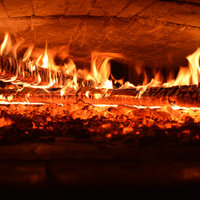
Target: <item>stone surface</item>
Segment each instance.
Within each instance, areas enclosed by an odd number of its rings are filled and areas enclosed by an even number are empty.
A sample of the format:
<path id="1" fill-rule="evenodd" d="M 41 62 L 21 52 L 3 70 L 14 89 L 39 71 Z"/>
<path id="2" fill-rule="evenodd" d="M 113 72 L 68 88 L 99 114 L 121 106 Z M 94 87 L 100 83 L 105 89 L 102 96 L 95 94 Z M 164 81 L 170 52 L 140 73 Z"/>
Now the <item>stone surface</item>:
<path id="1" fill-rule="evenodd" d="M 180 24 L 184 24 L 188 25 L 195 26 L 199 27 L 200 22 L 199 18 L 200 14 L 200 6 L 198 6 L 195 4 L 182 3 L 174 2 L 167 2 L 155 1 L 155 3 L 154 3 L 142 12 L 139 15 L 139 16 L 147 18 L 152 18 L 155 20 L 160 20 L 165 22 L 167 21 L 168 22 Z"/>
<path id="2" fill-rule="evenodd" d="M 41 0 L 33 0 L 33 4 L 34 14 L 37 16 L 41 16 L 60 15 L 87 15 L 90 9 L 92 0 L 63 0 L 57 1 L 49 0 L 51 1 Z"/>
<path id="3" fill-rule="evenodd" d="M 57 1 L 49 0 L 51 1 L 41 0 L 33 0 L 33 5 L 34 15 L 39 16 L 57 15 L 64 15 L 65 9 L 65 1 L 61 0 L 62 1 Z"/>
<path id="4" fill-rule="evenodd" d="M 67 0 L 66 4 L 65 5 L 65 14 L 66 16 L 75 15 L 86 15 L 88 14 L 90 9 L 92 5 L 92 0 Z"/>
<path id="5" fill-rule="evenodd" d="M 120 1 L 118 0 L 106 1 L 108 0 L 97 0 L 92 3 L 92 7 L 90 11 L 89 10 L 89 15 L 96 16 L 116 16 L 126 7 L 130 4 L 129 1 L 129 0 Z"/>
<path id="6" fill-rule="evenodd" d="M 129 5 L 128 3 L 127 6 L 122 9 L 120 13 L 119 12 L 118 17 L 132 17 L 136 15 L 137 14 L 138 14 L 144 10 L 152 4 L 153 0 L 143 0 L 145 1 L 137 0 L 132 0 L 134 1 L 129 1 Z"/>
<path id="7" fill-rule="evenodd" d="M 9 17 L 15 17 L 32 16 L 33 14 L 32 5 L 32 1 L 28 0 L 19 0 L 15 1 L 11 0 L 4 0 L 3 3 L 3 4 L 5 7 L 7 13 Z"/>
<path id="8" fill-rule="evenodd" d="M 4 8 L 4 4 L 3 6 L 2 2 L 0 2 L 0 18 L 7 18 L 8 16 L 5 9 Z"/>

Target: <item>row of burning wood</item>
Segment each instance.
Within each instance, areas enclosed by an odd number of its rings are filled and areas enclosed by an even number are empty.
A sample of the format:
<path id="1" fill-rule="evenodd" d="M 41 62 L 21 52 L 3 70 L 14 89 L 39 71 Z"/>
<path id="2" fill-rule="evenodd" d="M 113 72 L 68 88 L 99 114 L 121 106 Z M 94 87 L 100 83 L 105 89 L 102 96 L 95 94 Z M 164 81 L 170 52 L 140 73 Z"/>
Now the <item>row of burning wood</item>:
<path id="1" fill-rule="evenodd" d="M 62 72 L 49 71 L 47 68 L 37 67 L 33 70 L 30 65 L 30 62 L 26 62 L 18 61 L 10 57 L 0 56 L 0 79 L 7 82 L 18 83 L 26 83 L 31 85 L 37 82 L 38 74 L 40 77 L 40 85 L 48 85 L 51 79 L 56 79 L 54 85 L 54 89 L 42 90 L 44 89 L 38 88 L 25 87 L 22 89 L 17 88 L 13 89 L 0 89 L 0 98 L 2 101 L 13 102 L 25 101 L 37 103 L 61 103 L 78 101 L 76 100 L 80 99 L 88 103 L 95 104 L 121 104 L 141 106 L 153 106 L 174 105 L 188 107 L 200 107 L 200 89 L 197 85 L 184 86 L 162 87 L 152 87 L 148 88 L 141 93 L 141 90 L 137 88 L 121 89 L 98 89 L 93 86 L 88 87 L 86 86 L 84 87 L 80 86 L 78 90 L 69 87 L 65 89 L 61 96 L 61 90 L 60 86 L 65 84 L 71 77 L 67 75 Z"/>
<path id="2" fill-rule="evenodd" d="M 61 95 L 59 89 L 50 90 L 46 90 L 33 88 L 25 87 L 21 90 L 17 89 L 0 89 L 0 100 L 8 102 L 19 102 L 42 103 L 53 103 L 62 104 L 71 102 L 75 102 L 80 99 L 87 103 L 96 104 L 115 104 L 119 105 L 121 104 L 125 105 L 138 106 L 175 106 L 173 105 L 184 107 L 200 107 L 200 89 L 196 86 L 184 86 L 180 87 L 176 86 L 177 87 L 164 88 L 160 87 L 148 88 L 139 98 L 137 89 L 108 89 L 110 90 L 84 87 L 78 89 L 78 91 L 72 88 L 66 88 L 65 94 Z"/>

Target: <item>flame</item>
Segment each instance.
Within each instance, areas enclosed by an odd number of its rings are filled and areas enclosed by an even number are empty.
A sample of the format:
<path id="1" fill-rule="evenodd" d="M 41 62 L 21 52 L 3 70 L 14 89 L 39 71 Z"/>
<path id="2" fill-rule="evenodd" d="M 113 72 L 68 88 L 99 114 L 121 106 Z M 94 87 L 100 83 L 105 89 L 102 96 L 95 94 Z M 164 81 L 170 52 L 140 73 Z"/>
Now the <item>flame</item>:
<path id="1" fill-rule="evenodd" d="M 91 53 L 91 72 L 87 77 L 88 80 L 91 80 L 90 79 L 94 81 L 96 85 L 96 88 L 101 88 L 112 89 L 113 87 L 112 81 L 109 80 L 109 77 L 111 73 L 110 63 L 109 61 L 114 58 L 122 58 L 124 57 L 120 54 L 118 53 L 100 52 L 95 52 L 97 51 Z"/>
<path id="2" fill-rule="evenodd" d="M 8 41 L 9 35 L 10 34 L 6 33 L 4 38 L 4 42 L 3 40 L 0 50 L 0 54 L 2 55 Z"/>
<path id="3" fill-rule="evenodd" d="M 92 72 L 91 75 L 94 80 L 97 84 L 97 85 L 103 83 L 108 80 L 110 73 L 110 66 L 109 62 L 110 58 L 108 57 L 101 56 L 100 53 L 95 52 L 93 53 L 92 54 L 91 59 L 92 63 L 91 61 Z"/>
<path id="4" fill-rule="evenodd" d="M 0 55 L 10 55 L 15 58 L 17 58 L 17 50 L 20 45 L 22 41 L 17 42 L 19 43 L 13 44 L 10 36 L 7 32 L 4 37 L 4 40 L 1 45 L 0 50 Z"/>
<path id="5" fill-rule="evenodd" d="M 5 74 L 5 77 L 1 78 L 2 81 L 7 82 L 11 82 L 14 84 L 21 84 L 25 87 L 42 88 L 44 89 L 49 88 L 56 84 L 58 79 L 56 72 L 58 71 L 58 68 L 53 61 L 53 56 L 49 55 L 47 49 L 47 44 L 44 53 L 42 53 L 38 56 L 37 60 L 30 60 L 31 55 L 33 51 L 33 45 L 28 48 L 23 57 L 22 62 L 21 61 L 17 61 L 16 72 L 12 77 L 8 74 L 6 77 L 5 71 L 10 69 L 3 69 L 3 74 Z M 8 33 L 7 34 L 6 32 L 5 37 L 0 49 L 0 55 L 7 56 L 9 60 L 11 56 L 12 57 L 16 58 L 17 50 L 17 49 L 20 44 L 20 43 L 13 45 L 10 37 Z M 45 81 L 44 81 L 41 76 L 42 70 L 39 70 L 43 68 L 48 70 L 47 71 Z M 32 78 L 33 82 L 28 83 L 30 82 L 24 81 L 28 78 L 27 75 L 26 76 L 27 72 L 30 74 L 30 78 Z M 62 85 L 59 86 L 62 87 Z"/>
<path id="6" fill-rule="evenodd" d="M 88 99 L 89 97 L 89 91 L 86 91 L 85 95 Z"/>
<path id="7" fill-rule="evenodd" d="M 198 49 L 192 54 L 188 56 L 187 55 L 188 65 L 190 66 L 186 67 L 180 67 L 180 69 L 177 76 L 175 80 L 170 80 L 166 83 L 163 84 L 164 87 L 178 86 L 185 85 L 197 85 L 199 84 L 200 70 L 199 64 L 200 52 L 200 48 L 196 48 Z"/>
<path id="8" fill-rule="evenodd" d="M 180 67 L 180 69 L 177 76 L 175 80 L 171 80 L 164 84 L 162 84 L 166 87 L 175 86 L 188 85 L 192 84 L 194 85 L 198 85 L 199 83 L 200 69 L 199 64 L 200 52 L 200 48 L 196 48 L 198 49 L 192 54 L 188 56 L 187 57 L 189 67 Z"/>
<path id="9" fill-rule="evenodd" d="M 46 46 L 45 51 L 39 55 L 38 59 L 36 61 L 36 66 L 40 66 L 39 67 L 51 70 L 56 70 L 56 66 L 53 61 L 53 58 L 48 54 L 47 45 Z"/>
<path id="10" fill-rule="evenodd" d="M 99 52 L 92 52 L 91 55 L 91 71 L 83 70 L 77 70 L 76 66 L 73 61 L 74 60 L 69 59 L 68 63 L 66 64 L 65 65 L 66 74 L 70 75 L 73 77 L 72 81 L 68 82 L 61 90 L 61 96 L 65 95 L 65 90 L 69 87 L 74 88 L 76 91 L 79 87 L 79 85 L 83 85 L 84 87 L 84 82 L 85 80 L 89 81 L 93 81 L 95 89 L 96 88 L 105 88 L 105 94 L 108 89 L 112 89 L 113 87 L 112 81 L 108 79 L 110 75 L 111 74 L 109 61 L 114 58 L 120 58 L 124 57 L 121 54 L 104 52 L 105 53 Z M 100 98 L 100 94 L 96 94 L 95 98 Z M 77 80 L 82 80 L 81 84 L 77 82 L 79 81 Z M 88 95 L 90 93 L 86 93 L 88 97 Z"/>
<path id="11" fill-rule="evenodd" d="M 27 50 L 24 55 L 23 58 L 22 62 L 23 60 L 23 62 L 27 61 L 30 57 L 32 53 L 34 47 L 32 44 Z"/>
<path id="12" fill-rule="evenodd" d="M 160 73 L 159 72 L 155 74 L 154 78 L 148 83 L 147 82 L 147 77 L 145 73 L 144 74 L 144 80 L 142 85 L 140 86 L 136 86 L 128 82 L 127 82 L 120 88 L 137 88 L 135 89 L 139 91 L 137 98 L 138 96 L 140 98 L 147 88 L 152 87 L 170 87 L 174 86 L 191 85 L 197 85 L 199 84 L 200 72 L 199 60 L 200 58 L 200 48 L 198 48 L 194 53 L 188 56 L 187 57 L 188 63 L 188 67 L 180 67 L 179 71 L 175 80 L 170 77 L 173 77 L 173 73 L 170 73 L 170 74 L 166 83 L 163 83 L 163 79 Z"/>
<path id="13" fill-rule="evenodd" d="M 42 62 L 43 60 L 43 64 L 40 66 L 43 68 L 47 68 L 51 69 L 51 67 L 49 59 L 47 52 L 47 47 L 45 50 L 44 56 Z"/>
<path id="14" fill-rule="evenodd" d="M 108 89 L 113 89 L 113 83 L 110 79 L 112 78 L 110 62 L 113 59 L 124 59 L 123 55 L 118 53 L 104 52 L 99 52 L 95 51 L 91 52 L 91 63 L 90 70 L 77 69 L 76 65 L 67 52 L 68 62 L 63 64 L 62 66 L 57 66 L 54 61 L 55 53 L 51 52 L 46 46 L 43 52 L 41 52 L 36 58 L 32 60 L 33 56 L 32 55 L 35 50 L 33 45 L 26 50 L 21 61 L 16 60 L 17 64 L 16 72 L 12 77 L 11 73 L 7 77 L 5 71 L 8 69 L 0 69 L 1 75 L 1 80 L 5 82 L 11 82 L 17 85 L 21 84 L 25 87 L 40 88 L 45 90 L 52 87 L 56 87 L 60 89 L 60 95 L 62 96 L 66 94 L 68 88 L 78 91 L 80 87 L 87 86 L 87 82 L 91 82 L 92 86 L 97 89 L 103 89 L 104 93 L 100 93 L 94 94 L 94 98 L 99 99 L 106 97 Z M 200 70 L 199 64 L 200 52 L 200 47 L 195 52 L 187 57 L 188 63 L 188 67 L 181 67 L 175 80 L 172 73 L 170 74 L 167 82 L 163 84 L 163 78 L 160 72 L 156 73 L 152 79 L 148 82 L 147 74 L 143 71 L 144 79 L 141 85 L 136 86 L 128 82 L 119 81 L 123 84 L 121 88 L 134 88 L 138 91 L 137 96 L 139 99 L 148 87 L 168 87 L 186 85 L 191 85 L 189 84 L 197 85 L 199 84 Z M 0 56 L 7 56 L 9 59 L 13 57 L 16 58 L 17 52 L 20 42 L 13 45 L 11 38 L 7 32 L 6 34 L 0 48 Z M 59 74 L 67 75 L 68 79 L 61 83 L 58 80 L 62 78 Z M 138 74 L 142 74 L 141 66 L 136 66 L 136 70 Z M 88 99 L 90 95 L 89 90 L 85 91 L 85 95 Z M 33 80 L 29 82 L 25 81 L 30 77 L 27 77 L 27 73 Z M 10 95 L 7 100 L 11 103 L 13 99 Z M 27 103 L 29 96 L 26 96 Z M 46 78 L 43 77 L 44 71 Z"/>
<path id="15" fill-rule="evenodd" d="M 199 81 L 199 75 L 200 71 L 199 64 L 200 52 L 200 48 L 198 48 L 193 54 L 188 56 L 187 58 L 189 62 L 189 67 L 191 72 L 192 84 L 194 84 L 198 85 Z"/>
<path id="16" fill-rule="evenodd" d="M 7 82 L 11 82 L 15 84 L 23 84 L 24 87 L 43 88 L 44 89 L 52 87 L 57 83 L 58 78 L 55 72 L 58 71 L 70 76 L 68 81 L 67 79 L 64 85 L 58 85 L 61 89 L 61 95 L 64 95 L 67 88 L 73 88 L 77 91 L 80 85 L 84 85 L 84 81 L 87 80 L 93 81 L 94 87 L 97 88 L 104 88 L 106 89 L 105 93 L 108 89 L 114 88 L 112 82 L 109 78 L 111 73 L 110 66 L 110 60 L 114 58 L 124 58 L 121 54 L 106 52 L 91 52 L 91 71 L 83 70 L 77 70 L 76 66 L 72 59 L 69 59 L 68 63 L 65 63 L 63 67 L 58 67 L 54 62 L 53 56 L 49 54 L 47 48 L 47 44 L 44 52 L 39 55 L 35 61 L 30 59 L 31 55 L 34 50 L 33 45 L 28 48 L 23 57 L 22 62 L 26 62 L 26 67 L 30 72 L 30 76 L 34 76 L 35 81 L 32 84 L 22 80 L 27 76 L 25 70 L 21 63 L 18 62 L 16 75 L 8 78 L 3 78 L 0 80 Z M 6 32 L 4 40 L 1 46 L 1 55 L 8 55 L 9 52 L 17 48 L 13 45 L 10 36 Z M 48 82 L 42 82 L 42 78 L 40 72 L 40 68 L 47 69 L 48 71 Z"/>

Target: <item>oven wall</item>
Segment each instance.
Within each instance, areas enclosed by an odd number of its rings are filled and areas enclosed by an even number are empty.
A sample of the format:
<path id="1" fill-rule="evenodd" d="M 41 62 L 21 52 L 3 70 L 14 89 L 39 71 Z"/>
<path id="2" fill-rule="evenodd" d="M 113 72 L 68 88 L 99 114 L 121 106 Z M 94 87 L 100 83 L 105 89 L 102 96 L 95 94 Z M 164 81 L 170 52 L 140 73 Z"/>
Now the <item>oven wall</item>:
<path id="1" fill-rule="evenodd" d="M 194 51 L 200 44 L 200 4 L 198 0 L 178 0 L 174 1 L 144 0 L 114 0 L 110 1 L 104 0 L 34 0 L 30 1 L 24 0 L 4 0 L 0 2 L 0 38 L 2 41 L 4 32 L 10 32 L 14 38 L 21 39 L 24 41 L 21 47 L 27 46 L 33 43 L 37 47 L 44 48 L 47 40 L 49 49 L 50 48 L 66 45 L 67 52 L 77 61 L 87 65 L 90 59 L 90 52 L 95 50 L 98 51 L 122 53 L 125 57 L 129 66 L 134 67 L 138 65 L 148 66 L 153 68 L 166 67 L 174 68 L 183 65 L 187 65 L 186 56 Z"/>

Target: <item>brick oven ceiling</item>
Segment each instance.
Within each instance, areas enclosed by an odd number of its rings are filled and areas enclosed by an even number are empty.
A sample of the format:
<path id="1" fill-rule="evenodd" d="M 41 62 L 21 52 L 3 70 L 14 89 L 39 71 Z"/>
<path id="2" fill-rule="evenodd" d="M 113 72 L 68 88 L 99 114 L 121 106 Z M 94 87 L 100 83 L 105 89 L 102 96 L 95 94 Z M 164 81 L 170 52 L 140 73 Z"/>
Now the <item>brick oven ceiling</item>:
<path id="1" fill-rule="evenodd" d="M 77 60 L 84 58 L 88 59 L 91 51 L 97 50 L 98 51 L 116 52 L 124 54 L 128 60 L 128 64 L 133 67 L 135 63 L 142 63 L 147 66 L 160 67 L 167 66 L 174 67 L 187 64 L 185 57 L 193 52 L 200 44 L 200 0 L 178 0 L 174 1 L 166 0 L 79 0 L 61 0 L 57 1 L 53 0 L 2 0 L 0 3 L 0 39 L 3 40 L 3 36 L 6 31 L 18 38 L 23 38 L 25 42 L 24 45 L 28 45 L 33 43 L 37 46 L 41 47 L 45 47 L 45 41 L 48 41 L 49 47 L 61 45 L 67 45 L 69 48 L 69 53 Z"/>

